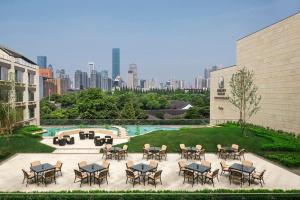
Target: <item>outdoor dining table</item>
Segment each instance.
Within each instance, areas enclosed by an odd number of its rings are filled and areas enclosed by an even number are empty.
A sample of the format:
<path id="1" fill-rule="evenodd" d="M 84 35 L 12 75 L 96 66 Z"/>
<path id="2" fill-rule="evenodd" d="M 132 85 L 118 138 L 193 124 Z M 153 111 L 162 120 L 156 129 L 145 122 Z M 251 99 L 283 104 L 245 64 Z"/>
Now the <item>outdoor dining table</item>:
<path id="1" fill-rule="evenodd" d="M 247 173 L 249 176 L 249 187 L 250 185 L 251 180 L 250 179 L 250 175 L 254 172 L 255 168 L 256 167 L 250 166 L 252 167 L 248 166 L 245 166 L 241 164 L 237 163 L 235 163 L 229 167 L 229 170 L 234 170 L 239 171 L 243 173 Z"/>
<path id="2" fill-rule="evenodd" d="M 153 153 L 158 153 L 159 152 L 161 148 L 159 147 L 151 147 L 150 146 L 149 151 Z"/>
<path id="3" fill-rule="evenodd" d="M 39 165 L 35 166 L 31 166 L 30 169 L 34 172 L 35 176 L 35 182 L 38 183 L 38 176 L 46 171 L 53 170 L 55 170 L 55 167 L 52 165 L 48 163 L 46 163 Z"/>
<path id="4" fill-rule="evenodd" d="M 223 148 L 225 151 L 226 152 L 230 154 L 234 152 L 234 149 L 231 147 L 223 147 Z"/>
<path id="5" fill-rule="evenodd" d="M 146 177 L 146 173 L 154 169 L 154 167 L 150 165 L 142 163 L 138 164 L 137 164 L 132 167 L 133 170 L 136 171 L 140 172 L 142 177 L 143 177 L 143 180 L 145 186 Z"/>
<path id="6" fill-rule="evenodd" d="M 80 169 L 84 171 L 85 172 L 89 173 L 89 182 L 91 186 L 92 178 L 92 174 L 96 174 L 95 173 L 104 169 L 104 167 L 95 163 L 92 163 L 94 164 L 90 164 L 82 167 Z"/>
<path id="7" fill-rule="evenodd" d="M 123 149 L 119 147 L 111 147 L 110 152 L 114 153 L 114 154 Z"/>
<path id="8" fill-rule="evenodd" d="M 197 151 L 197 148 L 195 147 L 186 147 L 186 150 L 193 153 Z"/>
<path id="9" fill-rule="evenodd" d="M 201 174 L 201 181 L 203 185 L 204 180 L 203 179 L 203 174 L 210 171 L 211 168 L 206 166 L 201 165 L 201 164 L 196 163 L 193 163 L 189 164 L 186 168 L 193 171 Z"/>

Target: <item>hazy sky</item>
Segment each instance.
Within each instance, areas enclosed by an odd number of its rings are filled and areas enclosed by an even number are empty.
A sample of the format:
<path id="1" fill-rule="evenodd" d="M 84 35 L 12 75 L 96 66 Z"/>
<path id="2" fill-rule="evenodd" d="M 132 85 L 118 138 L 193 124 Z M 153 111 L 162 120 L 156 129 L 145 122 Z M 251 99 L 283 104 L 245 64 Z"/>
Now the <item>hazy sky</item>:
<path id="1" fill-rule="evenodd" d="M 46 55 L 49 62 L 56 68 L 64 68 L 73 78 L 75 69 L 87 70 L 87 62 L 95 61 L 97 70 L 107 69 L 111 75 L 111 49 L 118 46 L 121 50 L 121 75 L 126 81 L 128 66 L 132 62 L 138 64 L 139 78 L 156 78 L 160 80 L 166 80 L 170 78 L 183 79 L 190 81 L 198 74 L 203 74 L 203 69 L 216 64 L 226 66 L 235 64 L 235 48 L 237 39 L 295 13 L 300 11 L 300 0 L 217 0 L 213 1 L 189 0 L 84 0 L 0 0 L 0 44 L 7 46 L 21 53 L 35 61 L 37 55 Z"/>

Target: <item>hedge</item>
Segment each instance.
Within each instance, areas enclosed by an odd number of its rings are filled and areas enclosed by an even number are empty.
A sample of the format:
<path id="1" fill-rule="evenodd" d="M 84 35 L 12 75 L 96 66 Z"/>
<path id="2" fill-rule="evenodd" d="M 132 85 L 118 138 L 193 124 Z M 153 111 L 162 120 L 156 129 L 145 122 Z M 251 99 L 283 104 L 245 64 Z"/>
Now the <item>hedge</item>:
<path id="1" fill-rule="evenodd" d="M 255 200 L 259 199 L 264 200 L 279 200 L 284 199 L 295 200 L 300 198 L 300 191 L 280 192 L 260 192 L 255 190 L 250 192 L 245 191 L 233 192 L 235 191 L 221 193 L 210 191 L 212 192 L 202 192 L 204 193 L 196 192 L 146 192 L 141 191 L 139 192 L 129 192 L 131 191 L 121 193 L 119 192 L 88 192 L 80 191 L 74 192 L 46 193 L 0 193 L 0 199 L 32 199 L 30 200 L 39 199 L 45 199 L 49 200 L 54 199 L 90 199 L 115 199 L 132 200 L 149 199 L 153 200 L 156 199 L 160 199 L 185 200 L 183 199 L 192 200 L 197 199 L 212 200 L 216 200 L 229 199 L 234 200 L 238 199 L 249 200 Z"/>
<path id="2" fill-rule="evenodd" d="M 139 119 L 135 120 L 129 119 L 41 119 L 41 125 L 77 125 L 81 124 L 88 125 L 104 125 L 108 124 L 121 125 L 132 125 L 136 124 L 151 125 L 204 125 L 209 123 L 209 119 L 203 118 L 205 119 L 177 119 L 159 120 L 155 120 Z"/>

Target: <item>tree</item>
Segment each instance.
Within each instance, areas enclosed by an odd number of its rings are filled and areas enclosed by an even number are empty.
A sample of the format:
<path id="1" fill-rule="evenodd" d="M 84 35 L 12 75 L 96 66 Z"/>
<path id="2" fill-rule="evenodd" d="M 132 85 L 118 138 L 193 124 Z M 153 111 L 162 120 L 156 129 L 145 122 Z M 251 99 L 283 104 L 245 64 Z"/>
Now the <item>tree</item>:
<path id="1" fill-rule="evenodd" d="M 124 119 L 136 119 L 135 114 L 135 109 L 134 111 L 133 103 L 131 101 L 127 101 L 129 102 L 126 102 L 124 107 L 121 112 L 121 118 Z"/>
<path id="2" fill-rule="evenodd" d="M 245 134 L 245 129 L 247 124 L 247 120 L 248 120 L 255 114 L 260 110 L 260 108 L 259 104 L 261 100 L 261 96 L 257 94 L 257 90 L 258 90 L 257 86 L 254 84 L 253 77 L 254 73 L 253 72 L 248 70 L 247 68 L 243 67 L 236 72 L 232 76 L 229 84 L 231 89 L 231 96 L 229 97 L 229 101 L 239 110 L 240 114 L 239 121 L 242 131 L 243 134 Z"/>

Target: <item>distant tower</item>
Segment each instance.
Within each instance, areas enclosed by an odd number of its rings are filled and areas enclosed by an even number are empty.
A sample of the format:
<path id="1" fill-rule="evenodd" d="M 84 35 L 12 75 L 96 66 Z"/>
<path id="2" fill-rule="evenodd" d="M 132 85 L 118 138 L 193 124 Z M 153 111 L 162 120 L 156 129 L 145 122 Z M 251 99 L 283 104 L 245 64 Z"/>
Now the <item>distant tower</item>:
<path id="1" fill-rule="evenodd" d="M 138 87 L 139 83 L 138 84 L 138 80 L 137 65 L 133 63 L 134 64 L 130 64 L 128 72 L 128 80 L 127 84 L 129 85 L 127 85 L 128 87 L 133 89 Z"/>
<path id="2" fill-rule="evenodd" d="M 114 79 L 118 76 L 120 76 L 120 49 L 118 48 L 113 48 L 112 51 L 112 80 L 116 80 Z"/>
<path id="3" fill-rule="evenodd" d="M 37 65 L 41 68 L 46 68 L 47 66 L 47 57 L 45 56 L 37 56 Z"/>
<path id="4" fill-rule="evenodd" d="M 91 74 L 92 70 L 95 70 L 95 63 L 93 62 L 89 62 L 88 64 L 89 74 Z"/>

